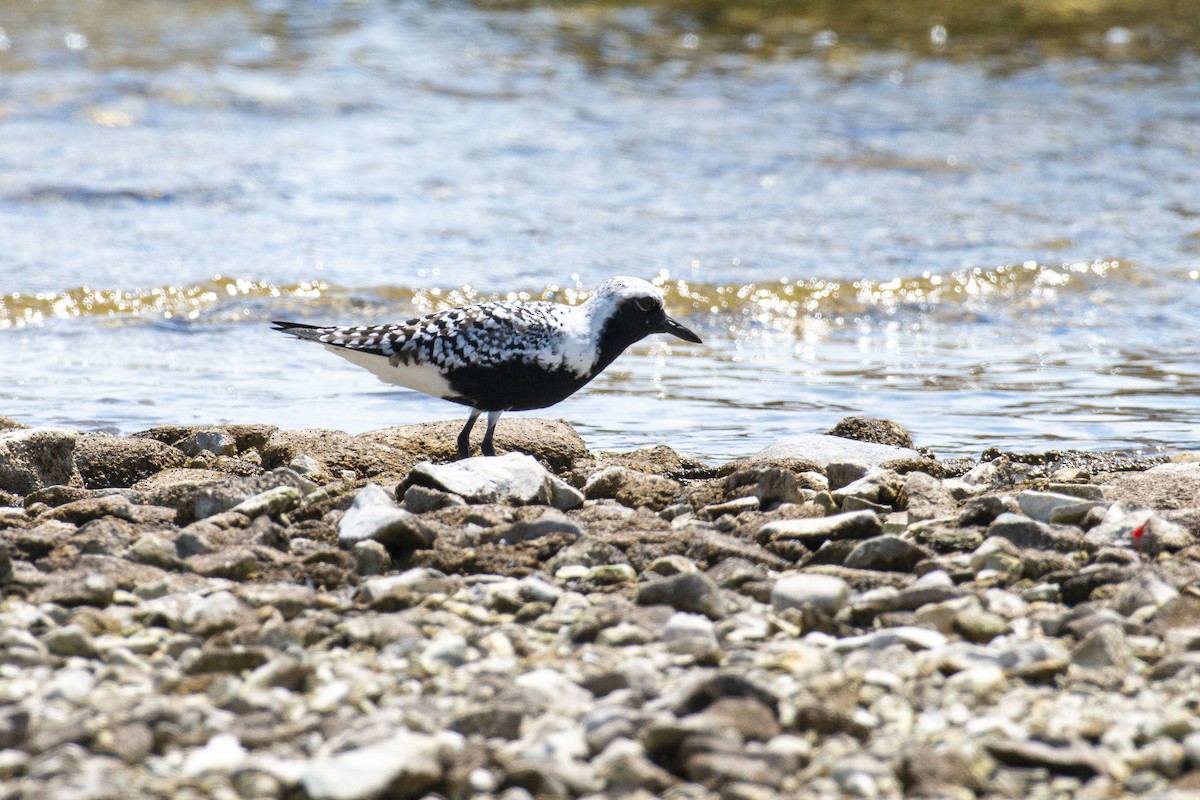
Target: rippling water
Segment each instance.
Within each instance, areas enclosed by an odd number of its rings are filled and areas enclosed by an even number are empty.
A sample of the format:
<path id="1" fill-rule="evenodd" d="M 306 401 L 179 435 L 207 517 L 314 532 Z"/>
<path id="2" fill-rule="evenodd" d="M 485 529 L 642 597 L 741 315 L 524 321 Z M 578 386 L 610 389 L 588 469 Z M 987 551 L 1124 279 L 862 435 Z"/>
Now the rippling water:
<path id="1" fill-rule="evenodd" d="M 87 2 L 0 3 L 0 412 L 25 421 L 127 431 L 172 422 L 255 421 L 356 430 L 462 416 L 459 407 L 386 386 L 332 356 L 269 331 L 264 321 L 281 316 L 329 322 L 388 321 L 471 300 L 509 295 L 572 301 L 613 273 L 653 278 L 706 345 L 650 340 L 633 349 L 584 392 L 548 412 L 571 420 L 594 448 L 626 449 L 661 442 L 712 460 L 747 454 L 788 433 L 822 431 L 848 413 L 892 417 L 940 454 L 977 455 L 984 447 L 1122 449 L 1197 447 L 1200 334 L 1194 321 L 1200 280 L 1200 35 L 1191 16 L 1149 3 L 1086 13 L 1051 3 L 969 6 L 919 3 L 763 5 L 444 3 L 99 0 Z"/>

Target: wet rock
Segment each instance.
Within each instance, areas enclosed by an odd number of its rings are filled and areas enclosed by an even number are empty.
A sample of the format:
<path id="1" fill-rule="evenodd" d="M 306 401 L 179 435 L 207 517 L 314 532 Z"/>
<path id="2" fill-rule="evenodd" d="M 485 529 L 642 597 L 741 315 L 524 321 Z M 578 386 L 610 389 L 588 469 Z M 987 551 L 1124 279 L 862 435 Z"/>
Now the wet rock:
<path id="1" fill-rule="evenodd" d="M 850 593 L 849 587 L 845 581 L 836 577 L 816 574 L 794 574 L 783 576 L 776 581 L 771 591 L 771 604 L 778 612 L 790 608 L 811 608 L 826 612 L 831 615 L 836 614 L 846 603 Z"/>
<path id="2" fill-rule="evenodd" d="M 352 504 L 342 517 L 338 525 L 339 543 L 343 548 L 351 548 L 364 541 L 376 540 L 392 551 L 407 551 L 430 548 L 434 540 L 434 533 L 418 516 L 396 506 L 388 492 L 376 484 L 370 482 L 358 491 Z"/>
<path id="3" fill-rule="evenodd" d="M 57 485 L 81 485 L 81 479 L 75 467 L 73 457 L 78 436 L 74 432 L 60 428 L 25 428 L 0 431 L 0 490 L 10 491 L 18 495 L 25 495 L 48 486 Z"/>
<path id="4" fill-rule="evenodd" d="M 642 605 L 668 605 L 680 611 L 691 612 L 704 615 L 711 619 L 719 619 L 726 612 L 727 604 L 719 589 L 713 581 L 704 574 L 696 573 L 687 573 L 651 581 L 641 586 L 637 596 L 637 602 Z"/>
<path id="5" fill-rule="evenodd" d="M 918 562 L 933 557 L 933 552 L 898 536 L 888 534 L 865 540 L 856 546 L 846 557 L 845 566 L 850 568 L 902 572 L 910 572 Z"/>
<path id="6" fill-rule="evenodd" d="M 827 432 L 827 435 L 865 442 L 871 442 L 899 448 L 912 449 L 914 446 L 909 432 L 900 424 L 886 419 L 852 416 L 843 419 Z"/>
<path id="7" fill-rule="evenodd" d="M 1042 523 L 1024 516 L 1010 513 L 1004 513 L 997 517 L 987 529 L 987 537 L 992 538 L 1004 538 L 1018 547 L 1067 553 L 1071 553 L 1088 547 L 1083 532 L 1072 526 L 1056 526 Z"/>
<path id="8" fill-rule="evenodd" d="M 401 485 L 400 492 L 414 484 L 426 486 L 460 496 L 469 503 L 506 503 L 512 505 L 552 505 L 560 510 L 568 510 L 582 505 L 583 495 L 562 480 L 550 474 L 531 456 L 518 453 L 511 453 L 491 458 L 481 457 L 440 465 L 424 461 L 414 467 Z"/>
<path id="9" fill-rule="evenodd" d="M 187 459 L 185 453 L 164 443 L 146 438 L 113 436 L 102 434 L 82 434 L 77 438 L 74 455 L 75 462 L 85 487 L 91 489 L 102 489 L 118 487 L 130 487 L 139 481 L 165 470 L 185 466 Z"/>

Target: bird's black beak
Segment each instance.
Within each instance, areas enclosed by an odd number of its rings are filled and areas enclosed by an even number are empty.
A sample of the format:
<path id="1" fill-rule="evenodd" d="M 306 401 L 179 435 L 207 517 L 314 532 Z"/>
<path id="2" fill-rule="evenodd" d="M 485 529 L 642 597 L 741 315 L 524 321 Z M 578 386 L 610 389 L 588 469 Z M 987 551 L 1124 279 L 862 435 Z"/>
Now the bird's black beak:
<path id="1" fill-rule="evenodd" d="M 702 343 L 701 338 L 696 334 L 678 322 L 668 317 L 664 317 L 663 325 L 660 332 L 664 333 L 668 333 L 686 341 L 697 343 Z"/>

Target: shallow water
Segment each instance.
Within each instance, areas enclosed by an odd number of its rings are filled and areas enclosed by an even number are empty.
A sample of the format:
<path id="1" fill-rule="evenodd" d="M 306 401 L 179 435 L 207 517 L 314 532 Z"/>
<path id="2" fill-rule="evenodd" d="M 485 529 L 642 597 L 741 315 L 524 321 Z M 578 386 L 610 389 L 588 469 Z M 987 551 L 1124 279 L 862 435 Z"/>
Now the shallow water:
<path id="1" fill-rule="evenodd" d="M 990 26 L 952 4 L 855 4 L 856 16 L 816 3 L 783 14 L 769 6 L 459 4 L 105 1 L 0 4 L 0 411 L 23 421 L 129 431 L 164 423 L 237 421 L 359 430 L 463 415 L 457 406 L 388 387 L 328 354 L 269 331 L 269 318 L 381 322 L 484 297 L 529 296 L 571 301 L 613 273 L 657 279 L 673 312 L 705 337 L 705 346 L 654 340 L 638 345 L 581 394 L 545 413 L 570 419 L 594 448 L 626 449 L 662 442 L 710 460 L 746 455 L 789 433 L 822 431 L 849 413 L 890 417 L 940 454 L 977 455 L 984 447 L 1146 450 L 1197 446 L 1200 335 L 1194 322 L 1200 265 L 1200 73 L 1195 22 L 1154 6 L 1049 19 L 1054 4 L 995 6 L 1009 16 Z"/>

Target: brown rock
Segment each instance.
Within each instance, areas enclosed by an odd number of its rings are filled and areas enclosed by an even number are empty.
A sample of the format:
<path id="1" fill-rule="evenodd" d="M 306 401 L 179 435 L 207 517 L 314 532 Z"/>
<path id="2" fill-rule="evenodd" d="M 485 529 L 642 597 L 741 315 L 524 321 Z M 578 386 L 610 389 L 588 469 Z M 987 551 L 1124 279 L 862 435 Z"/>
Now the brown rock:
<path id="1" fill-rule="evenodd" d="M 844 438 L 912 449 L 914 446 L 909 432 L 899 423 L 884 419 L 852 416 L 845 418 L 835 425 L 827 434 Z"/>
<path id="2" fill-rule="evenodd" d="M 22 496 L 51 485 L 81 485 L 81 480 L 73 459 L 77 436 L 74 432 L 57 428 L 31 428 L 10 430 L 0 433 L 0 488 Z"/>
<path id="3" fill-rule="evenodd" d="M 153 439 L 115 436 L 95 433 L 79 435 L 76 443 L 75 462 L 86 488 L 93 489 L 120 487 L 130 487 L 137 482 L 166 469 L 183 467 L 188 459 L 183 452 Z"/>

